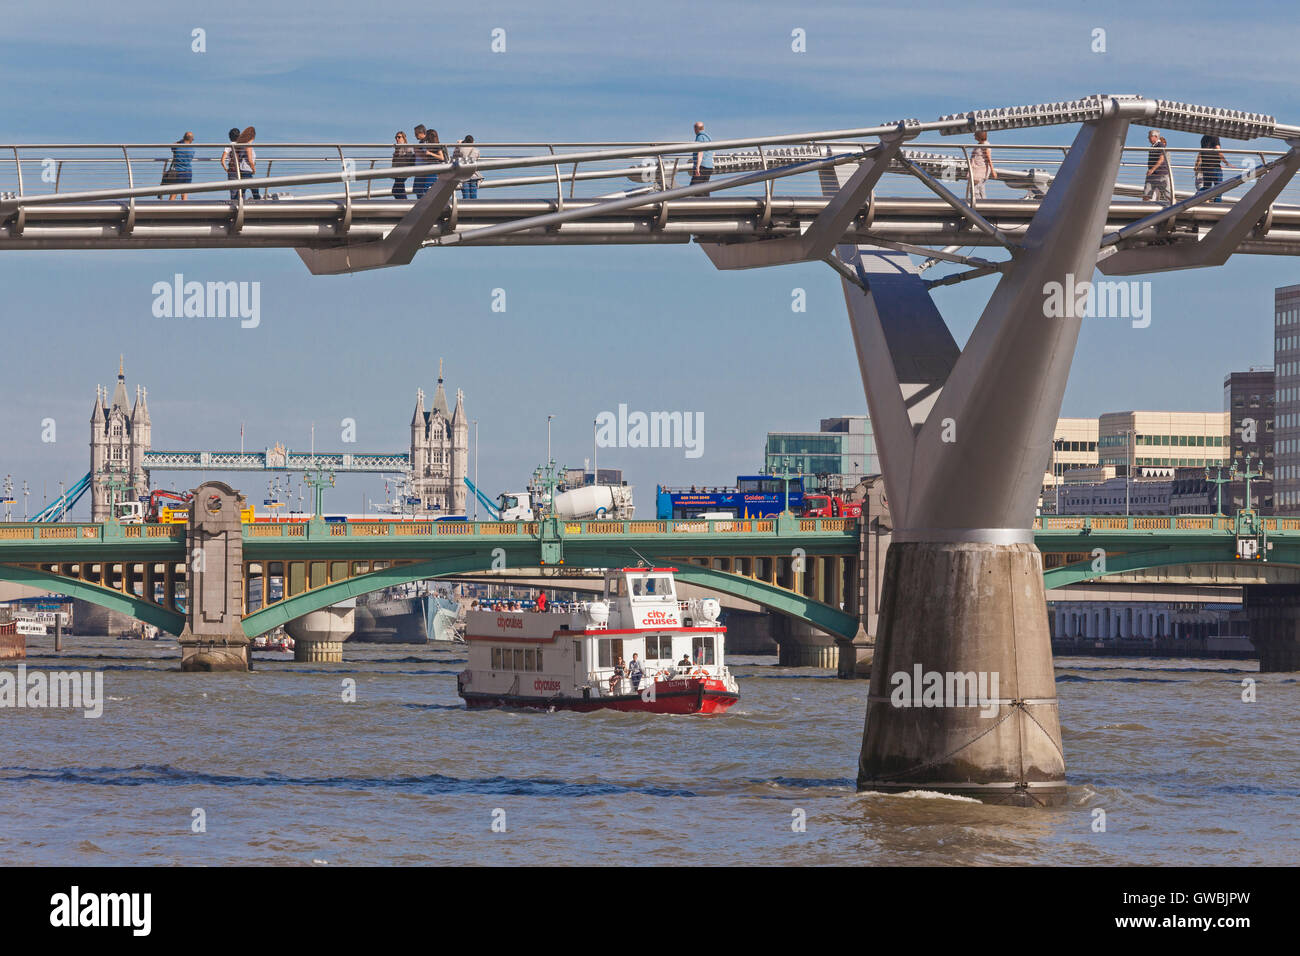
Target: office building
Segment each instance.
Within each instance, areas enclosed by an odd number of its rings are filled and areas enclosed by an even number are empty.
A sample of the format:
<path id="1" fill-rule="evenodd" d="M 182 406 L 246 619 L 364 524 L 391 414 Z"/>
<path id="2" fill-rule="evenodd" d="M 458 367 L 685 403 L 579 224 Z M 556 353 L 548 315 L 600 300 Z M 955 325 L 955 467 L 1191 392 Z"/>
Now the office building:
<path id="1" fill-rule="evenodd" d="M 821 419 L 819 432 L 768 432 L 766 438 L 763 469 L 766 474 L 796 473 L 805 476 L 805 490 L 849 490 L 868 475 L 880 474 L 880 469 L 870 419 L 865 415 Z"/>
<path id="2" fill-rule="evenodd" d="M 1274 305 L 1275 337 L 1274 369 L 1275 373 L 1275 465 L 1274 469 L 1275 513 L 1290 514 L 1300 511 L 1300 284 L 1276 288 Z"/>
<path id="3" fill-rule="evenodd" d="M 1274 513 L 1275 403 L 1275 377 L 1273 369 L 1252 369 L 1247 372 L 1234 372 L 1224 378 L 1224 406 L 1230 417 L 1229 432 L 1231 463 L 1237 475 L 1224 489 L 1224 514 L 1233 515 L 1246 506 L 1245 494 L 1246 488 L 1245 474 L 1248 466 L 1252 477 L 1250 483 L 1251 505 L 1259 514 L 1270 515 Z"/>

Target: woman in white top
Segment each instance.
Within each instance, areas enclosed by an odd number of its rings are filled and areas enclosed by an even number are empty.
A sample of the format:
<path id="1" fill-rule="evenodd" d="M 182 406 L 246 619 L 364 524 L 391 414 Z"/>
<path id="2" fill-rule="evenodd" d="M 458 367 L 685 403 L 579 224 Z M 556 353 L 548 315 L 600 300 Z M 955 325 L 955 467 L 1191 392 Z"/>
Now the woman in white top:
<path id="1" fill-rule="evenodd" d="M 972 199 L 977 200 L 985 199 L 985 182 L 991 178 L 998 178 L 992 162 L 990 149 L 987 145 L 987 132 L 982 130 L 975 133 L 977 145 L 971 154 L 969 162 Z"/>

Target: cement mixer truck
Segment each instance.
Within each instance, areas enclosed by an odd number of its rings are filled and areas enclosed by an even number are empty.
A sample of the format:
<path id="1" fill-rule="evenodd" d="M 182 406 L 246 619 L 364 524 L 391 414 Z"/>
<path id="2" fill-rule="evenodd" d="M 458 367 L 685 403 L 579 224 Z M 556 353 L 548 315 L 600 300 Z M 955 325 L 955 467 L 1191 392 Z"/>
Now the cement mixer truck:
<path id="1" fill-rule="evenodd" d="M 634 507 L 631 487 L 624 485 L 588 485 L 556 494 L 553 503 L 555 516 L 565 520 L 584 520 L 595 519 L 628 520 L 633 517 Z M 475 494 L 494 520 L 507 521 L 533 521 L 545 511 L 544 495 L 533 491 L 517 491 L 504 493 L 494 502 L 481 493 L 468 478 L 464 482 Z"/>
<path id="2" fill-rule="evenodd" d="M 556 494 L 553 504 L 555 515 L 561 519 L 570 520 L 599 519 L 628 520 L 633 517 L 634 509 L 632 489 L 625 485 L 588 485 Z"/>

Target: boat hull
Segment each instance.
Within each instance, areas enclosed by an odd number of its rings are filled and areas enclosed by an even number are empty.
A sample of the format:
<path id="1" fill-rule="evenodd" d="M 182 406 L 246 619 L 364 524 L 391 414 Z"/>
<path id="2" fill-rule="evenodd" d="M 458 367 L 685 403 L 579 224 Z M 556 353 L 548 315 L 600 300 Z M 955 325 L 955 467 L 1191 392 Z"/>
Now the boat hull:
<path id="1" fill-rule="evenodd" d="M 506 708 L 511 709 L 566 710 L 581 712 L 608 710 L 627 712 L 690 715 L 695 714 L 711 715 L 723 713 L 739 700 L 739 694 L 727 691 L 720 680 L 687 680 L 662 682 L 655 686 L 654 694 L 631 694 L 608 697 L 581 697 L 565 696 L 543 697 L 475 692 L 462 689 L 460 693 L 468 709 Z"/>

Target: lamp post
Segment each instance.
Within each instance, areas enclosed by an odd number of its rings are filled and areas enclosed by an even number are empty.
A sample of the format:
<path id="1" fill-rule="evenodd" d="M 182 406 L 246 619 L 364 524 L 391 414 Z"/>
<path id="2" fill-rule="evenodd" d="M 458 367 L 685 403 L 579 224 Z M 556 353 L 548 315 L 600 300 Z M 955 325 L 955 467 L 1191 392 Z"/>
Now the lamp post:
<path id="1" fill-rule="evenodd" d="M 551 422 L 555 416 L 551 414 L 548 414 L 547 419 L 547 462 L 550 463 L 551 459 Z"/>
<path id="2" fill-rule="evenodd" d="M 1245 482 L 1245 510 L 1253 512 L 1251 488 L 1251 479 L 1261 477 L 1263 473 L 1262 464 L 1262 458 L 1261 463 L 1260 471 L 1252 472 L 1250 464 L 1250 457 L 1246 456 L 1244 469 L 1242 476 Z"/>
<path id="3" fill-rule="evenodd" d="M 476 489 L 476 493 L 474 497 L 474 521 L 478 520 L 479 493 L 478 488 L 479 477 L 478 464 L 478 420 L 473 420 L 474 432 L 474 481 Z"/>
<path id="4" fill-rule="evenodd" d="M 1131 452 L 1131 437 L 1133 433 L 1131 429 L 1124 429 L 1121 434 L 1124 436 L 1126 457 L 1125 464 L 1126 492 L 1126 517 L 1130 516 L 1130 502 L 1131 474 L 1132 468 L 1131 461 L 1132 457 Z"/>
<path id="5" fill-rule="evenodd" d="M 1054 513 L 1060 515 L 1060 488 L 1062 481 L 1063 475 L 1058 472 L 1059 464 L 1058 459 L 1059 443 L 1060 439 L 1053 438 L 1052 463 L 1052 470 L 1055 487 L 1055 502 Z"/>
<path id="6" fill-rule="evenodd" d="M 1222 468 L 1220 465 L 1216 470 L 1217 477 L 1210 479 L 1210 470 L 1208 466 L 1205 469 L 1205 474 L 1207 481 L 1217 486 L 1217 497 L 1216 516 L 1223 516 L 1222 505 L 1222 489 L 1224 484 L 1232 481 L 1235 475 L 1235 463 L 1229 473 L 1229 478 L 1222 477 Z"/>

